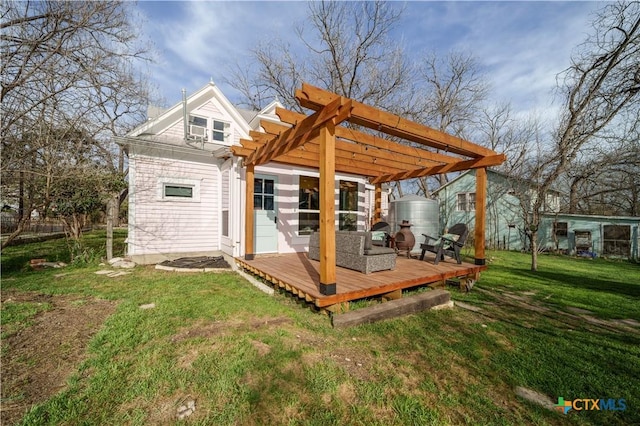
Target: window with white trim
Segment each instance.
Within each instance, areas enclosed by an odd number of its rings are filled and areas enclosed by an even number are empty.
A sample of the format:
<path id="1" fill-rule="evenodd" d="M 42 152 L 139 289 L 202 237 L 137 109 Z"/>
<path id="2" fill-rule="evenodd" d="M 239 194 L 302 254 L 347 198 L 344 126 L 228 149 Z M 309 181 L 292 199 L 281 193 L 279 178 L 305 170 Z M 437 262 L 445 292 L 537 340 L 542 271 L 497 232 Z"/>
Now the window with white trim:
<path id="1" fill-rule="evenodd" d="M 469 192 L 467 193 L 459 193 L 455 196 L 457 197 L 456 204 L 456 211 L 475 211 L 475 192 Z"/>
<path id="2" fill-rule="evenodd" d="M 169 177 L 160 177 L 158 180 L 158 186 L 157 199 L 161 201 L 190 202 L 200 202 L 200 180 L 194 179 L 177 178 Z"/>
<path id="3" fill-rule="evenodd" d="M 208 136 L 207 119 L 203 117 L 196 116 L 190 115 L 189 120 L 188 133 L 190 138 L 204 141 L 208 140 Z"/>
<path id="4" fill-rule="evenodd" d="M 227 169 L 222 171 L 222 188 L 221 223 L 221 232 L 223 237 L 229 237 L 229 216 L 230 194 L 230 185 L 231 175 L 230 177 L 231 169 Z"/>
<path id="5" fill-rule="evenodd" d="M 216 119 L 209 119 L 200 116 L 190 115 L 189 120 L 188 133 L 190 138 L 198 140 L 219 142 L 226 143 L 230 143 L 231 129 L 231 123 Z"/>
<path id="6" fill-rule="evenodd" d="M 221 142 L 229 143 L 230 131 L 230 123 L 225 122 L 217 120 L 212 120 L 212 140 L 216 141 Z"/>

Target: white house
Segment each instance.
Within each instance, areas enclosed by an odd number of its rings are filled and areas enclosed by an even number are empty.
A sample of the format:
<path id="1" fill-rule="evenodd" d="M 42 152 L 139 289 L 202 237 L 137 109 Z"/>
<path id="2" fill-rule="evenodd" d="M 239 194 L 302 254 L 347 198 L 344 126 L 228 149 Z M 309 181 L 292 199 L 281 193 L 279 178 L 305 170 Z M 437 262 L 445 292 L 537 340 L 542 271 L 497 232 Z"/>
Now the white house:
<path id="1" fill-rule="evenodd" d="M 240 158 L 233 156 L 230 147 L 239 144 L 240 139 L 250 139 L 250 131 L 260 131 L 260 120 L 279 121 L 274 109 L 281 104 L 275 101 L 260 111 L 249 111 L 236 108 L 223 94 L 213 81 L 189 96 L 183 95 L 183 101 L 166 110 L 150 109 L 148 121 L 117 141 L 127 149 L 129 160 L 129 225 L 126 254 L 139 263 L 154 263 L 177 257 L 224 254 L 238 258 L 245 253 L 244 231 L 245 180 Z M 310 232 L 319 227 L 318 171 L 272 162 L 256 167 L 254 191 L 255 254 L 307 251 Z M 362 230 L 369 228 L 374 187 L 362 176 L 337 173 L 335 181 L 336 229 Z M 383 197 L 383 210 L 387 200 Z"/>

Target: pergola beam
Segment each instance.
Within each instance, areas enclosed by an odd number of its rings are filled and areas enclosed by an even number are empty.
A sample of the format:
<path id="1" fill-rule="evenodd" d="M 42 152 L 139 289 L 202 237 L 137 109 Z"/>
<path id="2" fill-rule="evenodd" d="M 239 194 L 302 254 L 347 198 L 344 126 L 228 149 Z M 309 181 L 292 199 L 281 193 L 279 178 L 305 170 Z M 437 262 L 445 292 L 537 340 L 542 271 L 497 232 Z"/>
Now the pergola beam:
<path id="1" fill-rule="evenodd" d="M 442 150 L 473 158 L 494 155 L 496 152 L 457 137 L 411 121 L 398 116 L 358 102 L 353 100 L 350 122 L 408 140 Z M 317 111 L 332 103 L 341 96 L 304 83 L 301 89 L 297 89 L 295 95 L 300 105 Z"/>
<path id="2" fill-rule="evenodd" d="M 482 168 L 502 164 L 506 158 L 504 154 L 497 154 L 495 155 L 460 161 L 456 163 L 441 165 L 408 171 L 384 175 L 371 179 L 371 183 L 377 184 L 378 183 L 403 180 L 413 178 L 428 176 L 437 174 L 454 172 L 472 169 Z"/>
<path id="3" fill-rule="evenodd" d="M 458 158 L 443 154 L 432 152 L 391 141 L 377 136 L 340 126 L 336 126 L 336 138 L 354 142 L 364 150 L 374 150 L 371 152 L 376 152 L 385 151 L 401 157 L 408 157 L 418 162 L 418 166 L 422 164 L 426 165 L 430 163 L 448 163 L 458 161 Z M 277 107 L 275 112 L 283 122 L 293 125 L 304 119 L 305 115 Z"/>
<path id="4" fill-rule="evenodd" d="M 395 152 L 381 149 L 371 146 L 365 146 L 356 142 L 336 139 L 336 155 L 348 158 L 356 159 L 375 164 L 385 165 L 391 168 L 402 170 L 412 170 L 418 167 L 423 167 L 440 164 L 440 163 Z M 262 121 L 261 125 L 267 133 L 275 137 L 285 131 L 288 127 L 284 125 L 266 121 Z M 311 136 L 308 141 L 304 146 L 308 146 L 311 144 L 318 145 L 319 137 L 319 132 L 317 137 Z M 449 157 L 449 162 L 453 162 L 454 158 Z M 336 128 L 336 135 L 338 132 Z"/>
<path id="5" fill-rule="evenodd" d="M 331 121 L 334 125 L 338 124 L 348 118 L 351 110 L 352 101 L 338 96 L 315 113 L 307 117 L 295 126 L 288 129 L 277 137 L 272 140 L 247 158 L 247 164 L 252 164 L 257 165 L 267 163 L 272 159 L 281 155 L 285 154 L 303 144 L 311 137 L 313 133 L 324 127 L 327 122 Z"/>
<path id="6" fill-rule="evenodd" d="M 303 151 L 299 148 L 288 154 L 277 157 L 271 160 L 273 162 L 317 169 L 319 165 L 319 156 L 315 153 L 307 151 Z M 380 167 L 371 168 L 371 166 L 350 160 L 338 158 L 336 165 L 336 171 L 342 173 L 349 174 L 353 174 L 370 177 L 375 177 L 387 173 L 389 169 L 384 169 Z M 241 140 L 244 146 L 235 146 L 231 148 L 235 156 L 242 157 L 247 157 L 262 145 L 257 146 L 247 143 L 250 142 L 257 144 L 256 142 L 245 140 Z"/>

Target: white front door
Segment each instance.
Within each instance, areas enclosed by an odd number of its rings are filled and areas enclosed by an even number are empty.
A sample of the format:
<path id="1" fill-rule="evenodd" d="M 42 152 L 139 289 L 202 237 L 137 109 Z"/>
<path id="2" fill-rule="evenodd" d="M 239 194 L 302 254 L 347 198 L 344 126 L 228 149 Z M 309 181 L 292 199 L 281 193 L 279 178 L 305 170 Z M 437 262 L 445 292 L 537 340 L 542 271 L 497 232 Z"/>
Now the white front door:
<path id="1" fill-rule="evenodd" d="M 276 188 L 277 180 L 275 176 L 265 175 L 256 175 L 254 182 L 254 253 L 275 253 L 278 249 L 278 232 L 276 196 Z"/>

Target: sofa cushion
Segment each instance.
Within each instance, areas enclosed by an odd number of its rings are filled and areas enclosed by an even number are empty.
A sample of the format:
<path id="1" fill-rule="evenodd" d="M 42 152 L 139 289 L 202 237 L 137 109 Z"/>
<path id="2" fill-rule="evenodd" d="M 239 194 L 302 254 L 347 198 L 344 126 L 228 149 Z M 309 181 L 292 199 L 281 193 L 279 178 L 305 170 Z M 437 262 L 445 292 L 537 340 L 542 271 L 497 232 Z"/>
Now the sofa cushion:
<path id="1" fill-rule="evenodd" d="M 391 248 L 383 247 L 374 247 L 364 251 L 365 256 L 366 255 L 375 255 L 390 254 L 395 253 L 395 249 Z"/>

